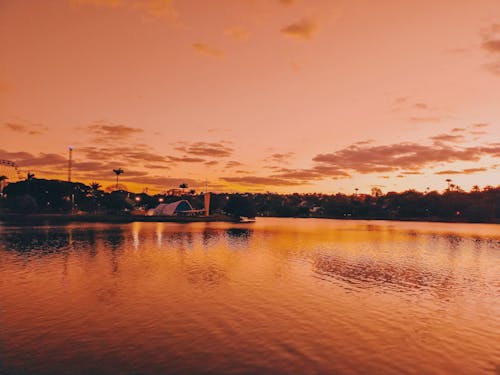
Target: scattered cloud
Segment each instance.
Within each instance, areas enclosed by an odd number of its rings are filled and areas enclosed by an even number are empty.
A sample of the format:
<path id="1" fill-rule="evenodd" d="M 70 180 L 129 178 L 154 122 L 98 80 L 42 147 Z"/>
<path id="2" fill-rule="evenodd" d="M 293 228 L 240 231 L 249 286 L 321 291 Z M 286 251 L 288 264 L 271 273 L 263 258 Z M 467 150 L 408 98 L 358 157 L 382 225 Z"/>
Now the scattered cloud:
<path id="1" fill-rule="evenodd" d="M 231 38 L 237 41 L 244 41 L 248 40 L 250 36 L 250 32 L 248 30 L 238 27 L 232 27 L 234 28 L 229 28 L 225 30 L 225 34 Z"/>
<path id="2" fill-rule="evenodd" d="M 27 135 L 40 135 L 46 133 L 48 129 L 48 127 L 44 125 L 40 124 L 28 124 L 20 123 L 8 122 L 1 125 L 4 130 Z"/>
<path id="3" fill-rule="evenodd" d="M 154 152 L 146 145 L 136 144 L 128 147 L 124 146 L 116 146 L 100 147 L 90 146 L 76 147 L 74 150 L 74 154 L 77 159 L 79 155 L 83 155 L 85 159 L 99 161 L 105 160 L 130 162 L 136 163 L 145 162 L 149 163 L 153 162 L 158 163 L 164 163 L 168 161 L 168 158 L 160 154 Z"/>
<path id="4" fill-rule="evenodd" d="M 401 173 L 401 174 L 406 175 L 421 175 L 424 173 L 417 171 L 404 171 L 402 172 Z"/>
<path id="5" fill-rule="evenodd" d="M 409 118 L 410 121 L 416 123 L 437 123 L 441 121 L 441 118 L 434 116 L 413 116 Z"/>
<path id="6" fill-rule="evenodd" d="M 8 160 L 17 164 L 18 167 L 22 169 L 28 169 L 34 167 L 45 167 L 54 168 L 58 170 L 61 168 L 65 168 L 67 164 L 67 159 L 63 156 L 58 154 L 50 153 L 40 153 L 36 155 L 26 152 L 11 152 L 4 150 L 0 150 L 0 159 Z"/>
<path id="7" fill-rule="evenodd" d="M 463 135 L 442 134 L 431 137 L 431 139 L 437 142 L 451 142 L 455 143 L 462 142 L 464 139 Z"/>
<path id="8" fill-rule="evenodd" d="M 475 128 L 483 128 L 489 126 L 489 124 L 487 123 L 478 123 L 471 125 Z"/>
<path id="9" fill-rule="evenodd" d="M 500 39 L 496 39 L 498 40 L 488 40 L 483 42 L 482 45 L 483 48 L 490 52 L 496 53 L 500 53 Z"/>
<path id="10" fill-rule="evenodd" d="M 120 7 L 132 9 L 138 9 L 150 15 L 159 17 L 162 16 L 167 16 L 173 19 L 177 19 L 178 15 L 173 3 L 173 0 L 72 0 L 75 4 L 83 6 L 105 7 L 114 8 Z"/>
<path id="11" fill-rule="evenodd" d="M 234 161 L 228 161 L 225 166 L 225 168 L 229 169 L 232 168 L 238 167 L 244 165 L 240 162 L 236 161 L 232 160 Z"/>
<path id="12" fill-rule="evenodd" d="M 190 144 L 188 143 L 183 143 L 179 146 L 175 147 L 176 150 L 189 154 L 208 157 L 226 157 L 231 156 L 234 150 L 226 145 L 222 142 L 195 142 Z"/>
<path id="13" fill-rule="evenodd" d="M 166 189 L 174 187 L 178 187 L 180 184 L 185 183 L 190 187 L 197 187 L 204 186 L 204 181 L 187 178 L 172 177 L 168 177 L 159 175 L 148 175 L 150 176 L 131 177 L 133 178 L 127 177 L 125 181 L 130 182 L 146 185 L 150 185 L 160 187 L 162 187 Z"/>
<path id="14" fill-rule="evenodd" d="M 172 156 L 168 156 L 169 160 L 173 162 L 190 163 L 198 163 L 205 162 L 205 159 L 202 158 L 185 156 L 181 157 Z"/>
<path id="15" fill-rule="evenodd" d="M 481 48 L 488 53 L 489 56 L 494 60 L 484 65 L 492 74 L 500 75 L 500 24 L 493 24 L 488 27 L 483 29 L 482 29 L 480 33 L 482 38 Z"/>
<path id="16" fill-rule="evenodd" d="M 450 131 L 455 132 L 462 132 L 466 130 L 465 128 L 454 128 Z"/>
<path id="17" fill-rule="evenodd" d="M 157 169 L 166 170 L 170 169 L 170 167 L 166 165 L 160 164 L 143 164 L 144 168 L 151 169 Z"/>
<path id="18" fill-rule="evenodd" d="M 255 185 L 276 186 L 292 186 L 303 185 L 303 183 L 291 180 L 272 177 L 254 176 L 243 176 L 239 177 L 222 177 L 221 179 L 226 182 L 239 184 L 244 185 Z"/>
<path id="19" fill-rule="evenodd" d="M 111 7 L 115 7 L 123 4 L 123 0 L 73 0 L 74 3 L 80 5 L 89 5 L 98 6 Z"/>
<path id="20" fill-rule="evenodd" d="M 224 53 L 218 49 L 215 48 L 208 45 L 207 44 L 198 42 L 198 43 L 191 44 L 198 54 L 202 55 L 219 58 L 224 56 Z"/>
<path id="21" fill-rule="evenodd" d="M 488 170 L 487 168 L 467 168 L 469 169 L 457 170 L 445 170 L 436 172 L 433 174 L 440 175 L 444 175 L 463 174 L 472 174 L 482 172 L 484 172 Z"/>
<path id="22" fill-rule="evenodd" d="M 382 172 L 388 172 L 402 170 L 419 170 L 425 167 L 441 163 L 449 163 L 457 161 L 479 161 L 483 156 L 500 157 L 500 146 L 495 144 L 483 146 L 461 148 L 440 143 L 430 145 L 407 142 L 388 145 L 359 147 L 361 146 L 352 145 L 332 153 L 326 154 L 319 154 L 312 159 L 321 165 L 327 166 L 331 168 L 335 171 L 352 171 L 363 174 Z"/>
<path id="23" fill-rule="evenodd" d="M 141 0 L 136 2 L 137 6 L 141 7 L 152 15 L 157 16 L 168 16 L 172 18 L 177 18 L 178 14 L 173 4 L 173 0 Z"/>
<path id="24" fill-rule="evenodd" d="M 308 40 L 312 38 L 318 30 L 318 24 L 311 20 L 305 18 L 300 21 L 295 23 L 290 24 L 280 30 L 281 33 L 287 36 Z"/>
<path id="25" fill-rule="evenodd" d="M 277 163 L 288 163 L 290 160 L 296 154 L 293 152 L 289 152 L 285 153 L 274 153 L 272 154 L 268 157 L 265 160 Z"/>
<path id="26" fill-rule="evenodd" d="M 143 129 L 120 124 L 110 124 L 102 122 L 96 122 L 80 129 L 94 136 L 93 141 L 96 143 L 108 143 L 111 141 L 123 140 L 136 135 L 143 132 Z"/>

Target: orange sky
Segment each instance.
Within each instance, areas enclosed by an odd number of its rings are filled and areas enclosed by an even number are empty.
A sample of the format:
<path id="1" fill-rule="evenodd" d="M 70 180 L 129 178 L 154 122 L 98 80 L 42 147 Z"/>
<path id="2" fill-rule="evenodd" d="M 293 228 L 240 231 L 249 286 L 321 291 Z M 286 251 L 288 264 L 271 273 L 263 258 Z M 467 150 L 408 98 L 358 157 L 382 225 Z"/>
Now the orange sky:
<path id="1" fill-rule="evenodd" d="M 500 130 L 500 2 L 496 0 L 343 1 L 297 0 L 92 0 L 14 1 L 0 0 L 0 127 L 1 131 L 0 158 L 15 161 L 23 172 L 31 170 L 39 177 L 66 177 L 67 145 L 74 145 L 74 180 L 86 182 L 97 180 L 107 187 L 114 179 L 112 168 L 123 167 L 122 182 L 131 189 L 156 191 L 177 186 L 182 181 L 201 189 L 206 178 L 214 191 L 343 192 L 367 192 L 376 184 L 384 191 L 412 189 L 444 189 L 448 177 L 463 188 L 499 184 Z"/>

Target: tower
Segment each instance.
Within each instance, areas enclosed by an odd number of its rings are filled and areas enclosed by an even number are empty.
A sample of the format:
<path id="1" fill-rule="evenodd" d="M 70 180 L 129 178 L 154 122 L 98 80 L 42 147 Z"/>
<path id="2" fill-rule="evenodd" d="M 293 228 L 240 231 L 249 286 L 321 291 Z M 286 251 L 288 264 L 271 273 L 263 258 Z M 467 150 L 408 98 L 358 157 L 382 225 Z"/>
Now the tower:
<path id="1" fill-rule="evenodd" d="M 72 164 L 72 158 L 73 146 L 70 145 L 68 151 L 69 149 L 68 160 L 68 182 L 71 182 Z"/>

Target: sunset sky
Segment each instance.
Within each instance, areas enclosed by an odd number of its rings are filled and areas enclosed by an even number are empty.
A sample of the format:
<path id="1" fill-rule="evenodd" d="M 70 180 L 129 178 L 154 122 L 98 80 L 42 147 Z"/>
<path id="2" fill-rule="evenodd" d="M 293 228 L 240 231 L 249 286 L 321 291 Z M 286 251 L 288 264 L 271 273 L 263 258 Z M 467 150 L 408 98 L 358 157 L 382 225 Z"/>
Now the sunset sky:
<path id="1" fill-rule="evenodd" d="M 0 158 L 16 162 L 24 173 L 29 170 L 40 178 L 66 178 L 68 144 L 74 146 L 73 180 L 85 182 L 97 181 L 106 187 L 114 181 L 112 169 L 120 167 L 126 171 L 120 178 L 130 190 L 162 191 L 185 182 L 195 189 L 202 189 L 207 178 L 211 191 L 250 191 L 352 193 L 356 187 L 367 194 L 374 185 L 386 191 L 445 189 L 447 177 L 468 191 L 473 185 L 498 185 L 500 161 L 500 0 L 355 0 L 349 1 L 299 0 L 0 0 Z"/>

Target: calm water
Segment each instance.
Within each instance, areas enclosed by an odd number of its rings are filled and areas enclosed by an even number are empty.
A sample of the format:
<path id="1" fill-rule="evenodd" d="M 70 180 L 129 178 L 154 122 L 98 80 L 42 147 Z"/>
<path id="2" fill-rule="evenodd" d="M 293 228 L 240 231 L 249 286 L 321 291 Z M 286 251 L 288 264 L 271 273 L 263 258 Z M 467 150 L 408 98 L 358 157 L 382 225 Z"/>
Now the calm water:
<path id="1" fill-rule="evenodd" d="M 283 374 L 358 374 L 491 374 L 500 373 L 500 225 L 343 221 L 303 219 L 260 219 L 253 224 L 206 223 L 186 224 L 158 223 L 137 223 L 124 225 L 82 224 L 63 227 L 0 227 L 0 374 L 231 374 L 260 373 Z"/>

